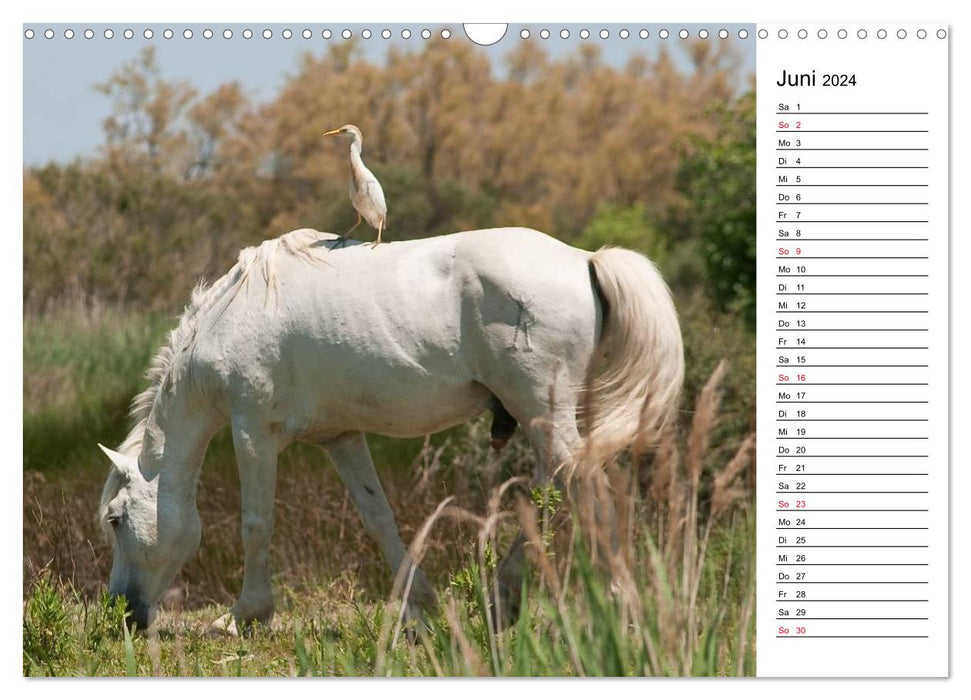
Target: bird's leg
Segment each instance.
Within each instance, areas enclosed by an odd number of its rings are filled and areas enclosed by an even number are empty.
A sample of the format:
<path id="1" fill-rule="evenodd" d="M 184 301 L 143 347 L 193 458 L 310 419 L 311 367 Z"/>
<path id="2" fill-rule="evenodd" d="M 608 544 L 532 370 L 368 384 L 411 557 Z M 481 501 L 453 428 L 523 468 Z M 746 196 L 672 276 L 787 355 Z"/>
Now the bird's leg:
<path id="1" fill-rule="evenodd" d="M 348 237 L 361 223 L 362 217 L 360 213 L 358 213 L 358 219 L 356 223 L 343 235 L 338 237 L 335 243 L 334 248 L 343 247 L 346 245 Z"/>
<path id="2" fill-rule="evenodd" d="M 373 242 L 371 247 L 373 248 L 382 242 L 381 240 L 382 230 L 384 222 L 383 220 L 380 220 L 378 224 L 377 233 L 377 239 Z"/>
<path id="3" fill-rule="evenodd" d="M 363 219 L 360 213 L 358 213 L 357 222 L 344 234 L 344 238 L 350 235 L 361 223 Z"/>

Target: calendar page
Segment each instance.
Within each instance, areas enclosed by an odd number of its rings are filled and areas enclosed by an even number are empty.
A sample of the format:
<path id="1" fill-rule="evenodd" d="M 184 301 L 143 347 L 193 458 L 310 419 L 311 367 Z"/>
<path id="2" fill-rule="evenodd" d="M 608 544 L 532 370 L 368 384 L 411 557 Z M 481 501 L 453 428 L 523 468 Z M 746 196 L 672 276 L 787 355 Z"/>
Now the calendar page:
<path id="1" fill-rule="evenodd" d="M 647 10 L 608 21 L 530 21 L 482 24 L 372 11 L 349 22 L 323 8 L 263 23 L 240 13 L 184 16 L 24 16 L 20 24 L 22 156 L 14 183 L 21 250 L 8 277 L 22 304 L 22 406 L 22 520 L 21 652 L 18 677 L 551 677 L 948 678 L 959 623 L 953 621 L 950 552 L 961 549 L 949 523 L 963 509 L 950 480 L 951 322 L 951 25 L 944 21 L 773 21 L 735 11 L 730 21 L 672 20 Z"/>
<path id="2" fill-rule="evenodd" d="M 759 673 L 766 675 L 947 675 L 948 475 L 947 467 L 948 325 L 948 124 L 947 27 L 932 26 L 760 25 L 758 137 L 758 382 L 760 447 L 759 536 Z"/>

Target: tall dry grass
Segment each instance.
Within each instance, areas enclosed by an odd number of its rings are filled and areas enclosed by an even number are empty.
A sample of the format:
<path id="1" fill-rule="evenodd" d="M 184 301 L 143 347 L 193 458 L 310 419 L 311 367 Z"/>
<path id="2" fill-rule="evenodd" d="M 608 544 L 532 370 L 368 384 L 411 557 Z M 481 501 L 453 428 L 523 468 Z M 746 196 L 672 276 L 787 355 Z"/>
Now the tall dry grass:
<path id="1" fill-rule="evenodd" d="M 561 507 L 551 508 L 541 489 L 526 496 L 519 478 L 508 479 L 492 490 L 485 513 L 476 514 L 443 500 L 420 529 L 410 548 L 411 567 L 403 567 L 395 583 L 395 597 L 407 600 L 408 580 L 423 558 L 434 529 L 448 530 L 454 522 L 474 523 L 478 530 L 476 551 L 470 563 L 472 586 L 448 588 L 437 620 L 441 628 L 419 636 L 422 646 L 407 649 L 407 660 L 400 654 L 406 607 L 403 602 L 391 603 L 377 639 L 376 675 L 397 675 L 423 658 L 437 674 L 674 675 L 742 675 L 754 672 L 755 549 L 750 495 L 753 484 L 744 483 L 745 470 L 754 460 L 755 435 L 747 436 L 727 464 L 705 471 L 711 436 L 718 419 L 719 386 L 727 370 L 721 362 L 701 392 L 682 449 L 675 434 L 667 432 L 656 447 L 649 488 L 643 489 L 638 469 L 645 464 L 646 441 L 638 440 L 633 454 L 601 462 L 595 446 L 587 445 L 567 475 Z M 520 546 L 534 568 L 535 574 L 513 579 L 522 583 L 520 623 L 509 631 L 503 630 L 499 578 L 504 566 L 489 559 L 510 537 L 502 538 L 503 524 L 520 529 L 508 557 L 516 561 Z"/>

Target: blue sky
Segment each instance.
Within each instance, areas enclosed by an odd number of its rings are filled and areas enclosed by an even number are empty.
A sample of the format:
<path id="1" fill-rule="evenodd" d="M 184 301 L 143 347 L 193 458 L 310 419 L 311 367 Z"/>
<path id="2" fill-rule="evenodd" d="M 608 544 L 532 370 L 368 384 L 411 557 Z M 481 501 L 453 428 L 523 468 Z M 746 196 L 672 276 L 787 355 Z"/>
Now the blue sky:
<path id="1" fill-rule="evenodd" d="M 440 33 L 443 25 L 411 25 L 223 24 L 107 25 L 46 24 L 23 26 L 33 32 L 33 38 L 24 38 L 24 165 L 34 165 L 95 155 L 103 139 L 101 124 L 111 108 L 108 99 L 95 91 L 93 85 L 108 78 L 117 67 L 135 57 L 146 44 L 156 45 L 157 57 L 164 78 L 187 80 L 203 93 L 233 79 L 243 84 L 254 103 L 271 99 L 295 70 L 300 56 L 307 51 L 322 54 L 330 43 L 343 41 L 340 34 L 347 28 L 359 39 L 364 28 L 371 29 L 372 37 L 360 41 L 365 59 L 382 63 L 390 45 L 416 50 L 420 49 L 422 28 Z M 502 57 L 523 40 L 519 33 L 526 28 L 530 33 L 530 41 L 539 41 L 554 58 L 574 52 L 581 41 L 600 45 L 604 61 L 621 67 L 634 55 L 656 56 L 662 44 L 668 46 L 677 63 L 687 70 L 688 64 L 676 33 L 684 27 L 693 37 L 706 28 L 710 41 L 729 41 L 738 49 L 743 61 L 742 74 L 755 72 L 755 43 L 752 25 L 731 24 L 531 25 L 510 25 L 503 39 L 491 47 L 480 47 L 491 59 L 496 71 L 502 71 Z M 452 40 L 469 41 L 460 25 L 450 25 Z M 738 30 L 746 28 L 750 35 L 744 40 L 738 38 Z M 390 39 L 381 38 L 381 30 L 388 28 L 393 33 Z M 720 29 L 728 30 L 729 39 L 716 38 Z M 672 32 L 666 40 L 659 37 L 662 28 Z M 591 32 L 587 40 L 579 38 L 582 28 Z M 203 30 L 213 29 L 213 38 L 204 39 Z M 302 38 L 303 29 L 311 29 L 312 39 Z M 166 40 L 162 32 L 169 27 L 174 36 Z M 540 31 L 548 28 L 551 37 L 542 40 Z M 244 29 L 252 29 L 252 39 L 243 38 Z M 401 38 L 405 27 L 411 31 L 411 39 Z M 628 39 L 620 38 L 621 28 L 630 31 Z M 93 39 L 84 38 L 85 29 L 94 31 Z M 194 33 L 190 40 L 182 36 L 186 28 Z M 284 39 L 283 29 L 291 29 L 293 37 Z M 599 37 L 602 28 L 611 34 L 606 40 Z M 107 40 L 103 33 L 110 28 L 115 36 Z M 262 38 L 265 28 L 273 32 L 270 39 Z M 131 40 L 124 37 L 126 28 L 134 31 Z M 564 28 L 571 34 L 567 40 L 559 36 Z M 232 31 L 232 39 L 222 38 L 225 29 Z M 321 34 L 327 28 L 333 35 L 325 40 Z M 151 39 L 144 38 L 146 28 L 154 32 Z M 53 38 L 44 38 L 48 28 L 54 32 Z M 67 30 L 75 32 L 73 38 L 64 38 Z M 641 38 L 641 30 L 647 30 L 648 38 Z"/>

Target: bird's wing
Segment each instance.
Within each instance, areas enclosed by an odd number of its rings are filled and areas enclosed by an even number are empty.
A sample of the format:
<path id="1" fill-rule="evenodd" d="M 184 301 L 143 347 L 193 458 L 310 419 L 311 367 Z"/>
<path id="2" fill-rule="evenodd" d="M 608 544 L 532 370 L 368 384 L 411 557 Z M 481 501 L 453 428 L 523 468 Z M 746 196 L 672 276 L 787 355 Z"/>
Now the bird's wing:
<path id="1" fill-rule="evenodd" d="M 382 218 L 386 217 L 387 209 L 383 190 L 377 179 L 372 177 L 363 183 L 366 195 L 373 203 L 375 207 L 381 214 Z"/>

